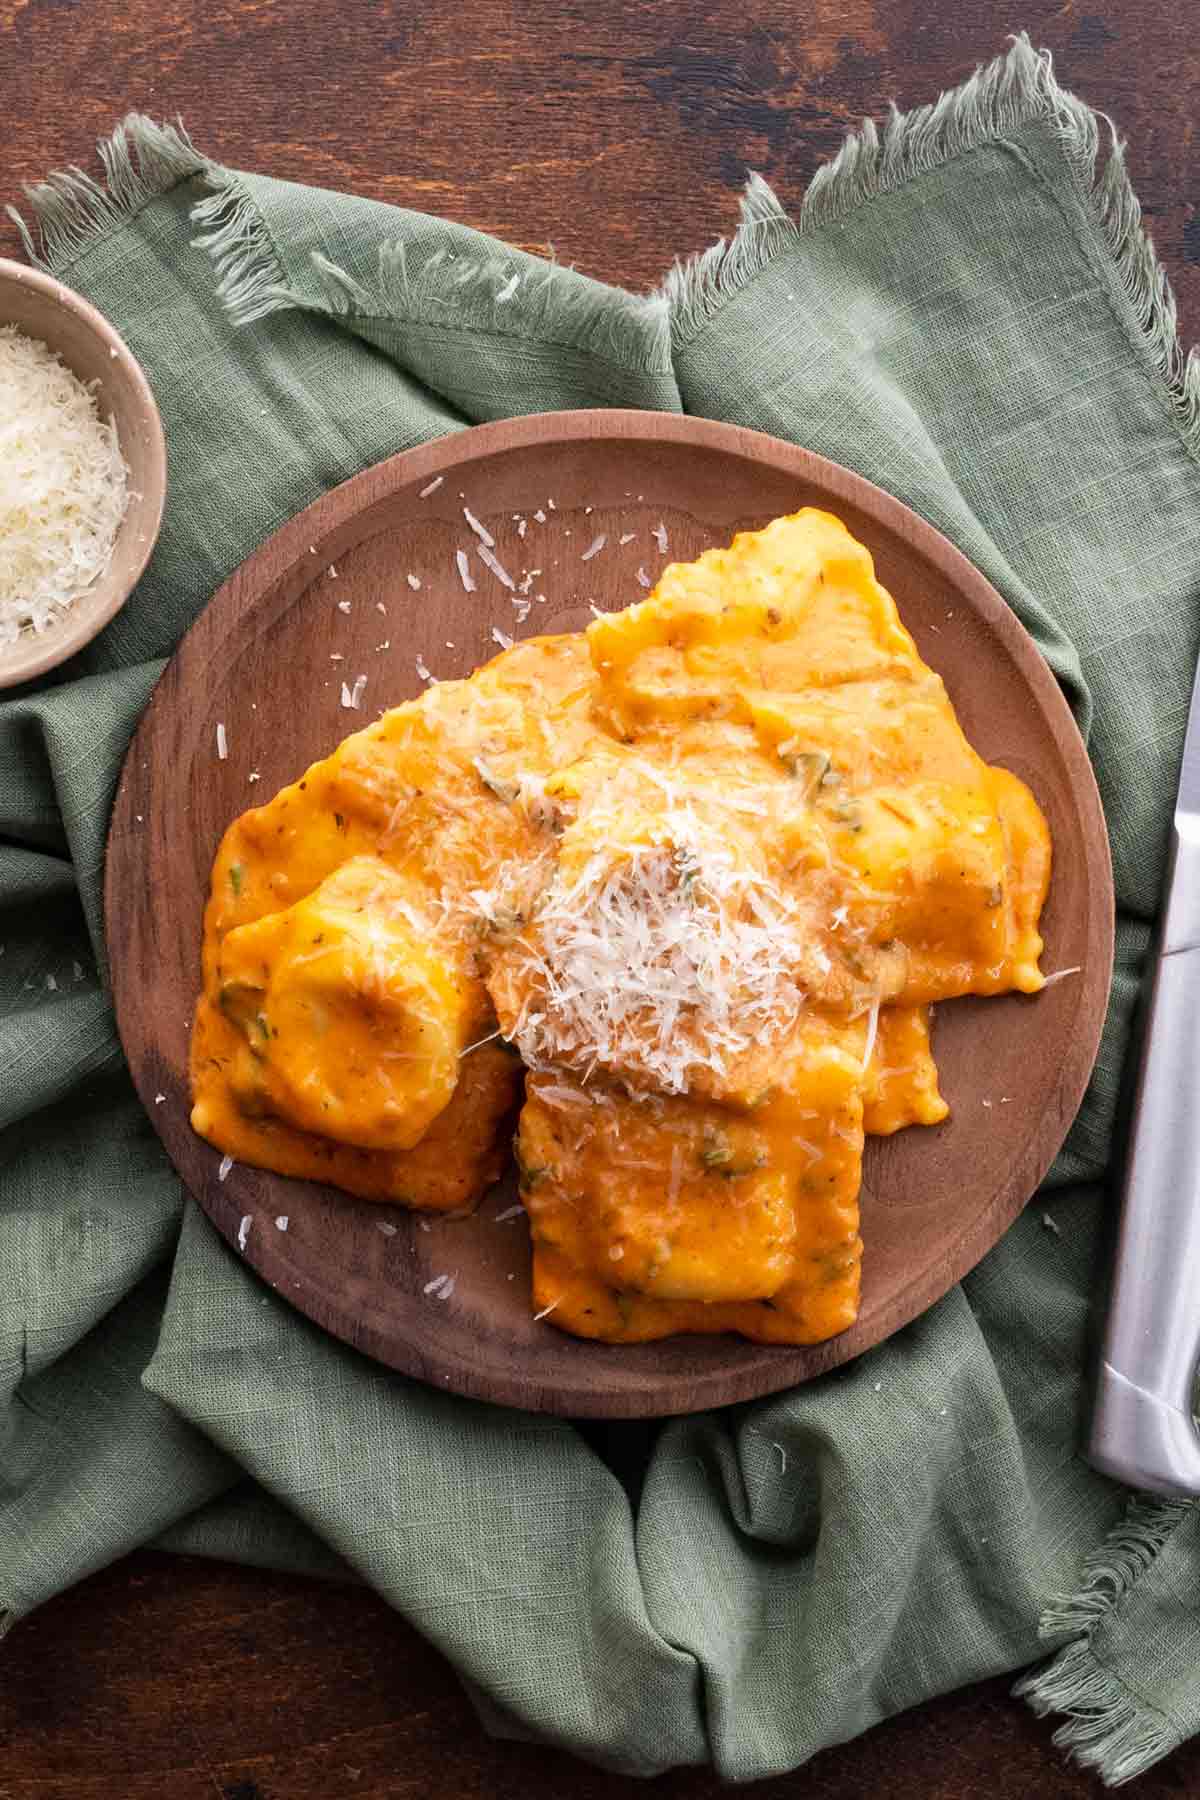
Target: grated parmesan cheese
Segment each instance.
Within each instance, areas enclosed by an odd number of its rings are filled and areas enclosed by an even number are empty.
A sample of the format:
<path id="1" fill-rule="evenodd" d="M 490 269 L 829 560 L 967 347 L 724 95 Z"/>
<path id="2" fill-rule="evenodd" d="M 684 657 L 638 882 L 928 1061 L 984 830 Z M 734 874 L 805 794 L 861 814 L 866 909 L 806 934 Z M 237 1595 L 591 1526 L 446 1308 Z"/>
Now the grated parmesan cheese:
<path id="1" fill-rule="evenodd" d="M 490 549 L 486 546 L 481 544 L 478 552 L 480 559 L 496 576 L 507 589 L 514 590 L 514 582 L 509 574 Z"/>
<path id="2" fill-rule="evenodd" d="M 869 1067 L 876 1043 L 880 1008 L 880 1002 L 877 997 L 872 1003 L 870 1008 L 866 1040 L 861 1063 L 862 1072 L 865 1073 Z"/>
<path id="3" fill-rule="evenodd" d="M 129 503 L 128 474 L 113 424 L 99 418 L 95 383 L 84 385 L 44 343 L 24 336 L 13 326 L 0 326 L 0 649 L 26 634 L 46 632 L 101 579 L 110 564 L 117 533 Z"/>
<path id="4" fill-rule="evenodd" d="M 471 511 L 467 506 L 462 507 L 463 515 L 471 529 L 486 548 L 494 548 L 495 538 L 483 524 Z"/>
<path id="5" fill-rule="evenodd" d="M 799 978 L 805 953 L 804 922 L 786 895 L 750 866 L 741 865 L 686 807 L 666 809 L 653 842 L 609 846 L 592 854 L 573 878 L 558 872 L 538 900 L 535 924 L 512 941 L 509 955 L 528 996 L 508 1034 L 532 1070 L 605 1067 L 635 1071 L 669 1094 L 685 1092 L 698 1066 L 724 1075 L 733 1061 L 759 1046 L 779 1041 L 796 1028 L 803 999 Z"/>

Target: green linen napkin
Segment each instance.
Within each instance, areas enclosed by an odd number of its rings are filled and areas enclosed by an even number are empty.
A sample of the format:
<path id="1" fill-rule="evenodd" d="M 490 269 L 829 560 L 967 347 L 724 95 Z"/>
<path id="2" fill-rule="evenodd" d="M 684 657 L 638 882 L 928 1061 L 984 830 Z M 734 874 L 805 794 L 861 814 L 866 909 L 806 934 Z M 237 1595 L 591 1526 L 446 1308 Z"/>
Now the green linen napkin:
<path id="1" fill-rule="evenodd" d="M 1160 883 L 1167 815 L 1200 631 L 1200 377 L 1177 349 L 1169 290 L 1142 233 L 1120 154 L 1024 40 L 959 90 L 876 131 L 867 124 L 816 179 L 795 222 L 752 180 L 737 237 L 674 271 L 657 297 L 635 298 L 441 220 L 220 168 L 175 132 L 134 117 L 104 146 L 106 184 L 62 174 L 31 194 L 43 261 L 115 320 L 154 381 L 170 442 L 171 488 L 164 532 L 147 575 L 122 615 L 59 675 L 0 704 L 0 1605 L 10 1625 L 69 1582 L 145 1542 L 366 1579 L 454 1661 L 492 1730 L 535 1735 L 638 1775 L 708 1759 L 734 1780 L 777 1773 L 938 1691 L 1055 1653 L 1027 1684 L 1034 1705 L 1065 1714 L 1060 1740 L 1113 1781 L 1134 1775 L 1200 1726 L 1200 1541 L 1190 1507 L 1126 1500 L 1078 1457 L 1089 1303 L 1098 1283 L 1115 1091 Z M 121 753 L 166 655 L 221 581 L 276 525 L 355 469 L 433 436 L 505 414 L 599 403 L 686 410 L 778 433 L 861 470 L 945 531 L 1007 596 L 1066 684 L 1090 743 L 1112 834 L 1120 918 L 1112 1012 L 1091 1092 L 1046 1188 L 972 1277 L 883 1347 L 795 1393 L 663 1425 L 634 1480 L 643 1427 L 591 1429 L 468 1403 L 384 1371 L 331 1340 L 265 1290 L 184 1197 L 124 1074 L 107 994 L 99 908 L 103 839 Z"/>

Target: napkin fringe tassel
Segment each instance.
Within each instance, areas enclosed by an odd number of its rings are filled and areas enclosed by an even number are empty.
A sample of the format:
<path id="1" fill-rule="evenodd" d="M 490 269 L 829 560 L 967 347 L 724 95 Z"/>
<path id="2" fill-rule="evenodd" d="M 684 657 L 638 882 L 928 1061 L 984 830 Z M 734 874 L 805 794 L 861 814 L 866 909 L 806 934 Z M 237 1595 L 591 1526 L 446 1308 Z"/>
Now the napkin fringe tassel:
<path id="1" fill-rule="evenodd" d="M 45 181 L 23 187 L 34 218 L 36 236 L 16 207 L 8 206 L 5 211 L 18 227 L 29 262 L 49 273 L 62 277 L 76 260 L 142 210 L 147 204 L 185 180 L 206 173 L 210 166 L 180 125 L 162 125 L 143 115 L 131 112 L 97 148 L 106 176 L 101 183 L 77 167 L 52 173 Z"/>
<path id="2" fill-rule="evenodd" d="M 289 280 L 259 209 L 235 172 L 213 168 L 208 174 L 216 191 L 194 207 L 191 219 L 203 230 L 194 242 L 211 256 L 219 277 L 218 296 L 235 324 L 247 325 L 282 310 L 299 308 L 351 323 L 413 322 L 554 341 L 634 367 L 662 372 L 671 368 L 669 312 L 661 296 L 633 296 L 581 276 L 569 267 L 521 253 L 474 259 L 440 248 L 414 262 L 409 246 L 397 239 L 379 245 L 373 284 L 369 287 L 317 250 L 309 255 L 322 297 L 302 294 Z"/>
<path id="3" fill-rule="evenodd" d="M 244 326 L 297 303 L 287 286 L 285 272 L 261 211 L 238 176 L 231 171 L 213 167 L 208 175 L 215 191 L 192 208 L 191 222 L 202 229 L 192 244 L 209 255 L 218 277 L 216 296 L 235 325 Z"/>
<path id="4" fill-rule="evenodd" d="M 1096 1769 L 1108 1786 L 1120 1785 L 1136 1777 L 1177 1746 L 1184 1734 L 1133 1692 L 1099 1659 L 1093 1637 L 1156 1558 L 1175 1529 L 1191 1511 L 1191 1503 L 1137 1498 L 1132 1500 L 1122 1521 L 1084 1565 L 1081 1588 L 1074 1596 L 1058 1596 L 1043 1613 L 1038 1630 L 1045 1639 L 1070 1634 L 1075 1638 L 1046 1665 L 1020 1678 L 1013 1690 L 1040 1716 L 1056 1712 L 1065 1716 L 1052 1741 L 1082 1765 Z"/>
<path id="5" fill-rule="evenodd" d="M 931 104 L 902 113 L 894 107 L 882 129 L 869 119 L 847 137 L 839 153 L 816 173 L 793 220 L 761 175 L 751 173 L 742 197 L 740 222 L 733 236 L 674 266 L 660 289 L 671 308 L 675 344 L 687 343 L 782 252 L 872 200 L 961 155 L 1006 136 L 1026 123 L 1045 118 L 1055 128 L 1084 202 L 1093 215 L 1113 257 L 1119 281 L 1133 313 L 1131 340 L 1164 382 L 1175 422 L 1191 453 L 1200 457 L 1200 356 L 1181 350 L 1176 329 L 1176 307 L 1170 283 L 1141 224 L 1141 207 L 1127 176 L 1124 145 L 1111 123 L 1057 84 L 1049 51 L 1036 51 L 1024 32 L 1014 39 L 1011 49 Z M 1107 127 L 1107 151 L 1102 157 L 1101 126 Z"/>
<path id="6" fill-rule="evenodd" d="M 8 207 L 32 264 L 58 275 L 156 198 L 182 182 L 199 176 L 212 191 L 194 205 L 191 216 L 200 233 L 193 242 L 210 256 L 218 277 L 217 296 L 233 323 L 242 327 L 281 311 L 300 309 L 348 320 L 427 323 L 559 342 L 628 367 L 662 374 L 671 371 L 670 309 L 661 294 L 633 295 L 582 276 L 569 266 L 523 253 L 473 258 L 438 249 L 416 262 L 404 241 L 385 242 L 379 248 L 374 282 L 369 288 L 317 251 L 310 258 L 321 290 L 318 299 L 299 291 L 289 279 L 262 212 L 241 176 L 200 154 L 181 125 L 166 125 L 132 112 L 97 147 L 106 178 L 101 183 L 74 166 L 24 189 L 33 217 L 33 229 L 16 208 Z"/>
<path id="7" fill-rule="evenodd" d="M 353 319 L 409 320 L 443 326 L 460 323 L 482 332 L 560 342 L 629 367 L 664 373 L 672 368 L 669 306 L 661 295 L 634 295 L 584 277 L 568 265 L 522 253 L 488 258 L 468 258 L 439 248 L 415 264 L 404 240 L 394 240 L 379 247 L 374 285 L 368 289 L 318 251 L 311 256 L 331 316 Z"/>
<path id="8" fill-rule="evenodd" d="M 581 276 L 568 266 L 522 253 L 475 259 L 438 248 L 416 262 L 404 240 L 391 240 L 378 246 L 374 281 L 369 287 L 317 250 L 309 254 L 322 297 L 302 294 L 289 280 L 259 209 L 235 172 L 211 169 L 215 192 L 193 208 L 192 221 L 204 229 L 194 242 L 211 256 L 219 278 L 217 294 L 234 323 L 242 327 L 282 310 L 299 308 L 351 323 L 413 322 L 554 341 L 631 366 L 664 372 L 671 368 L 669 312 L 661 296 L 633 296 Z"/>

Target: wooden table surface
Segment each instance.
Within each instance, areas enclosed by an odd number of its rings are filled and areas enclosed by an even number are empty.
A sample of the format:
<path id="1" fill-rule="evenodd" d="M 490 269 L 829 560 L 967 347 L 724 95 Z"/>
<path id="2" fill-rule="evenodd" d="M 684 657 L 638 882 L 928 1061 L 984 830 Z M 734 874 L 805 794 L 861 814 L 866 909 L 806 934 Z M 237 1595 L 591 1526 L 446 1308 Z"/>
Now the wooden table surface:
<path id="1" fill-rule="evenodd" d="M 89 160 L 92 143 L 129 107 L 184 120 L 200 146 L 229 163 L 447 214 L 626 286 L 652 285 L 671 256 L 701 247 L 730 225 L 745 168 L 759 168 L 789 204 L 861 114 L 923 102 L 996 53 L 1017 29 L 1054 51 L 1059 78 L 1118 120 L 1129 141 L 1132 175 L 1177 294 L 1185 343 L 1200 325 L 1200 58 L 1192 0 L 819 0 L 490 0 L 406 6 L 402 0 L 121 0 L 0 0 L 0 201 L 51 168 Z M 197 1560 L 142 1553 L 102 1573 L 21 1624 L 0 1650 L 0 1800 L 342 1800 L 402 1796 L 546 1800 L 568 1787 L 577 1800 L 607 1800 L 647 1789 L 530 1747 L 489 1742 L 443 1661 L 370 1592 Z M 1034 1720 L 1000 1679 L 933 1702 L 753 1792 L 763 1800 L 846 1800 L 869 1793 L 920 1800 L 1074 1800 L 1101 1790 L 1052 1750 L 1049 1726 Z M 1200 1793 L 1200 1746 L 1184 1747 L 1136 1786 L 1141 1800 Z M 691 1770 L 663 1777 L 650 1792 L 674 1800 L 709 1800 L 719 1784 Z M 18 254 L 16 234 L 0 223 L 0 254 Z"/>

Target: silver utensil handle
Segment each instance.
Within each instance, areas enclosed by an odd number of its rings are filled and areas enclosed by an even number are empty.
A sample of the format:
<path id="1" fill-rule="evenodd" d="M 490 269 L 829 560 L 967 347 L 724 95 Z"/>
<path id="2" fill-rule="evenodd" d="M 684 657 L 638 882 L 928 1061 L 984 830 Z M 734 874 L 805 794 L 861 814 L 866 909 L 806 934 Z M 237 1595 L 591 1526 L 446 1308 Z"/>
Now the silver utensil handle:
<path id="1" fill-rule="evenodd" d="M 1171 948 L 1190 933 L 1174 931 L 1181 907 L 1171 906 L 1146 1020 L 1143 1058 L 1133 1112 L 1110 1307 L 1095 1402 L 1088 1457 L 1099 1469 L 1132 1486 L 1174 1496 L 1200 1494 L 1200 1440 L 1194 1412 L 1195 1369 L 1200 1348 L 1200 946 Z M 1176 844 L 1176 868 L 1183 875 L 1191 846 Z"/>

